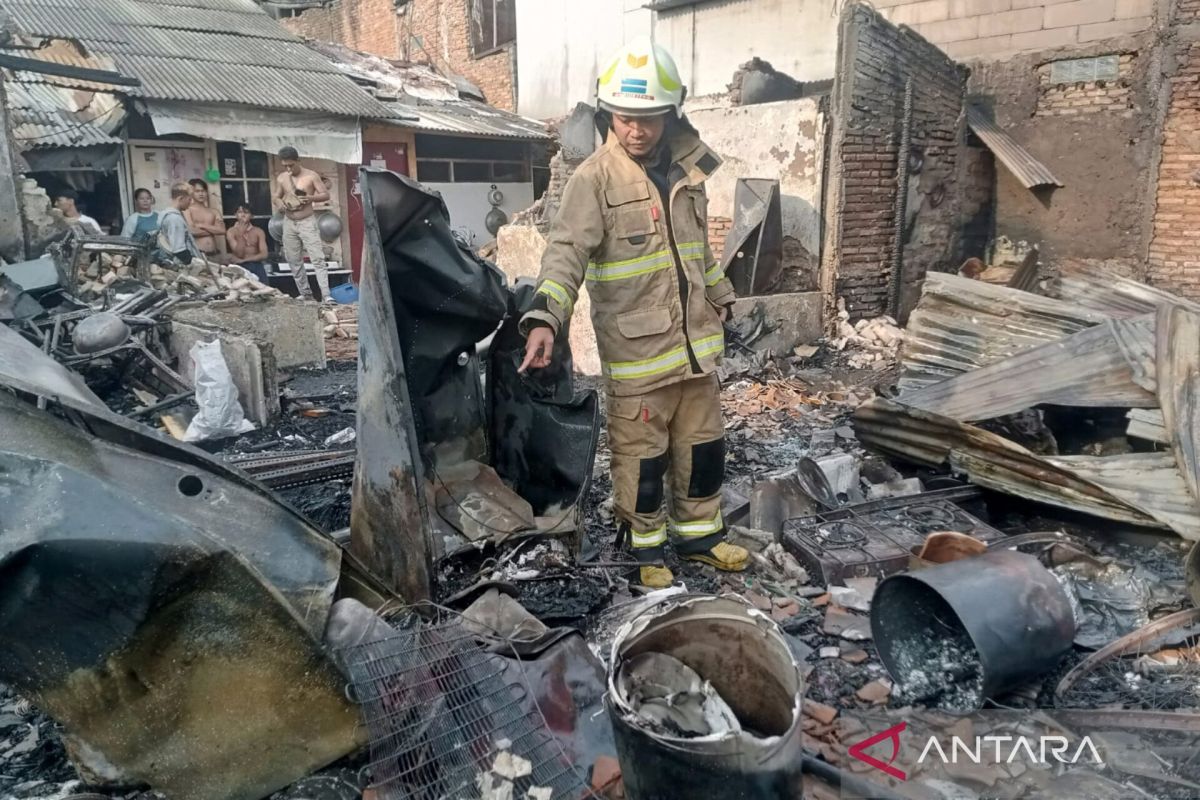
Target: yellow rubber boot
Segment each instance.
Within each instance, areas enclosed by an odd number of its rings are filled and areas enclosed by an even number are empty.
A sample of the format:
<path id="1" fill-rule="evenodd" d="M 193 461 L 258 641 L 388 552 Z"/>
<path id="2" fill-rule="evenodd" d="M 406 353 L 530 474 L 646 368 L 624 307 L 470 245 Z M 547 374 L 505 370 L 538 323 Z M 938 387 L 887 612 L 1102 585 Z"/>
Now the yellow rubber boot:
<path id="1" fill-rule="evenodd" d="M 660 566 L 642 566 L 640 569 L 640 580 L 642 585 L 648 588 L 655 589 L 667 588 L 673 584 L 674 578 L 672 571 L 669 568 Z"/>
<path id="2" fill-rule="evenodd" d="M 745 570 L 749 562 L 749 552 L 746 548 L 721 542 L 708 551 L 694 554 L 680 555 L 684 559 L 709 565 L 723 571 L 738 572 Z"/>

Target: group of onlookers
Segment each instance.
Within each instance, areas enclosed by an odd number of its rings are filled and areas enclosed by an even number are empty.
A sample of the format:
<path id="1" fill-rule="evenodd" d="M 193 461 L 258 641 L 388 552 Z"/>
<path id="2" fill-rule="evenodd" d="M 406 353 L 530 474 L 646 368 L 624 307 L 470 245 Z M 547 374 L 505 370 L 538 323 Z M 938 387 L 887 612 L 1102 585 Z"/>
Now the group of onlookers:
<path id="1" fill-rule="evenodd" d="M 220 215 L 210 207 L 209 185 L 200 178 L 171 185 L 169 207 L 161 213 L 155 210 L 156 199 L 149 189 L 137 188 L 134 193 L 135 211 L 124 221 L 121 236 L 146 241 L 185 264 L 198 258 L 240 265 L 263 281 L 267 281 L 268 242 L 264 231 L 253 223 L 253 212 L 247 203 L 236 208 L 234 224 L 228 228 Z M 302 296 L 311 297 L 304 258 L 306 253 L 315 271 L 322 299 L 329 298 L 328 272 L 314 205 L 330 200 L 330 194 L 319 174 L 300 165 L 298 152 L 293 147 L 284 147 L 278 154 L 283 170 L 273 183 L 272 207 L 283 216 L 282 249 Z M 77 195 L 69 189 L 54 194 L 54 204 L 71 224 L 87 234 L 98 235 L 105 232 L 97 221 L 76 208 Z M 223 237 L 227 253 L 221 253 L 219 242 Z"/>

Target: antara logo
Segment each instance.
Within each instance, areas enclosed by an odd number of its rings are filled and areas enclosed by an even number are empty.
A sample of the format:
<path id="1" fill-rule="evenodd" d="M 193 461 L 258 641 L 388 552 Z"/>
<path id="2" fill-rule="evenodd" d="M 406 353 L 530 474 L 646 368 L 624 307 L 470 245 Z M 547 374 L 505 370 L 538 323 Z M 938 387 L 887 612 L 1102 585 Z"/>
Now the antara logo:
<path id="1" fill-rule="evenodd" d="M 1023 762 L 1036 765 L 1065 764 L 1089 764 L 1104 768 L 1104 762 L 1090 737 L 1085 735 L 1074 747 L 1068 737 L 1047 735 L 1035 737 L 1030 736 L 988 735 L 975 737 L 972 746 L 969 740 L 956 736 L 950 737 L 948 750 L 936 736 L 929 736 L 917 760 L 917 764 L 938 760 L 947 764 L 958 764 L 960 759 L 976 764 L 989 763 L 1012 763 L 1020 758 Z M 907 722 L 902 722 L 848 747 L 849 755 L 901 781 L 907 780 L 907 772 L 893 765 L 900 752 L 900 734 L 907 730 Z M 891 754 L 886 762 L 867 753 L 867 749 L 885 741 L 891 742 Z"/>

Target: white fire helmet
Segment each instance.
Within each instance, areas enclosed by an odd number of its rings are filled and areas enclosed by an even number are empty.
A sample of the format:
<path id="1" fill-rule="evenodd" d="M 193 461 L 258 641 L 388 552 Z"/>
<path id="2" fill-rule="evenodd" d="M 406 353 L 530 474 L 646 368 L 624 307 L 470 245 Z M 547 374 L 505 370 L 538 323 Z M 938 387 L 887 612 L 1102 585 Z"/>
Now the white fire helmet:
<path id="1" fill-rule="evenodd" d="M 642 36 L 619 49 L 597 81 L 597 100 L 599 107 L 610 112 L 627 116 L 655 116 L 674 110 L 677 116 L 682 114 L 682 106 L 685 90 L 674 60 L 666 49 L 654 44 L 649 37 Z"/>

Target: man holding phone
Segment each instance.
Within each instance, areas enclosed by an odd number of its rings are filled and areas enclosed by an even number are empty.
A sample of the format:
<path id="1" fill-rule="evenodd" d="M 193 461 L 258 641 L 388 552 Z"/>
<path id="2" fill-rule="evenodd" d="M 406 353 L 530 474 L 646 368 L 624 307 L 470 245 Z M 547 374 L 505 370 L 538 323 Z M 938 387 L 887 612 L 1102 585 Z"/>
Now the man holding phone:
<path id="1" fill-rule="evenodd" d="M 303 255 L 307 254 L 315 271 L 322 301 L 329 301 L 328 273 L 323 245 L 316 222 L 314 203 L 327 202 L 331 197 L 319 174 L 300 165 L 298 150 L 288 145 L 277 153 L 284 171 L 276 178 L 272 201 L 273 207 L 284 214 L 282 245 L 287 263 L 291 269 L 301 298 L 312 299 Z"/>

